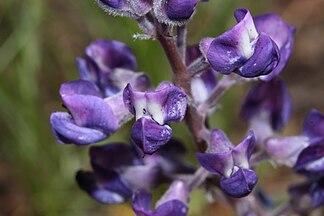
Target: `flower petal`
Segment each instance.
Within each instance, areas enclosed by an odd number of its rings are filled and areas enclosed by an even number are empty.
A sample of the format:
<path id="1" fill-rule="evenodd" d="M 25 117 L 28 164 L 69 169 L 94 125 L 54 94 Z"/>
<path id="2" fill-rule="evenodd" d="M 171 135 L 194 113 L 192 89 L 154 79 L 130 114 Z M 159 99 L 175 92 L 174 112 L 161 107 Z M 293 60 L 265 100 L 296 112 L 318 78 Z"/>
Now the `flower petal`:
<path id="1" fill-rule="evenodd" d="M 255 27 L 260 34 L 262 32 L 270 36 L 272 40 L 276 43 L 280 51 L 280 59 L 279 63 L 275 69 L 269 74 L 261 77 L 262 80 L 268 81 L 272 79 L 278 75 L 283 69 L 286 65 L 291 55 L 293 47 L 294 39 L 295 27 L 289 25 L 284 21 L 276 14 L 266 14 L 257 16 L 252 19 L 254 19 Z"/>
<path id="2" fill-rule="evenodd" d="M 162 126 L 158 124 L 154 121 L 148 118 L 143 117 L 137 120 L 132 127 L 131 136 L 136 145 L 146 154 L 152 154 L 157 151 L 160 147 L 164 145 L 171 139 L 172 135 L 172 130 L 168 125 L 164 125 Z"/>
<path id="3" fill-rule="evenodd" d="M 249 167 L 249 160 L 251 156 L 255 146 L 256 141 L 255 138 L 253 131 L 249 131 L 249 133 L 248 135 L 241 143 L 234 147 L 232 153 L 235 165 L 241 168 L 248 169 Z"/>
<path id="4" fill-rule="evenodd" d="M 91 197 L 100 202 L 104 204 L 113 204 L 126 202 L 126 200 L 130 198 L 131 194 L 131 190 L 127 189 L 120 191 L 116 190 L 116 188 L 118 187 L 113 187 L 115 190 L 111 190 L 101 186 L 97 181 L 96 177 L 95 176 L 92 172 L 78 171 L 76 175 L 76 179 L 81 189 L 82 189 L 88 193 Z M 116 178 L 116 182 L 110 182 L 115 185 L 120 184 Z"/>
<path id="5" fill-rule="evenodd" d="M 252 87 L 245 98 L 241 109 L 240 116 L 246 121 L 250 121 L 257 117 L 263 117 L 259 114 L 265 113 L 269 119 L 268 121 L 274 131 L 280 131 L 283 127 L 288 121 L 290 117 L 291 113 L 291 99 L 288 92 L 287 88 L 285 84 L 282 80 L 278 79 L 274 79 L 268 82 L 262 82 L 258 83 Z"/>
<path id="6" fill-rule="evenodd" d="M 312 176 L 319 176 L 324 174 L 324 140 L 319 140 L 318 142 L 314 143 L 313 143 L 302 151 L 299 155 L 296 163 L 294 167 L 295 171 L 302 174 Z"/>
<path id="7" fill-rule="evenodd" d="M 228 177 L 232 174 L 234 166 L 234 163 L 232 155 L 232 151 L 228 151 L 230 152 L 220 153 L 197 153 L 196 156 L 201 166 L 211 173 L 214 174 L 220 174 L 220 175 Z"/>
<path id="8" fill-rule="evenodd" d="M 310 138 L 313 139 L 324 139 L 324 115 L 319 112 L 318 110 L 314 109 L 312 109 L 308 114 L 305 120 L 304 119 L 303 130 L 303 134 L 304 134 Z"/>
<path id="9" fill-rule="evenodd" d="M 147 109 L 152 118 L 161 125 L 170 122 L 182 121 L 183 117 L 184 118 L 187 106 L 187 100 L 188 102 L 187 96 L 181 88 L 172 85 L 167 88 L 161 89 L 157 91 L 153 92 L 146 92 L 147 104 Z"/>
<path id="10" fill-rule="evenodd" d="M 82 127 L 86 127 L 95 129 L 100 130 L 106 134 L 109 135 L 115 132 L 119 127 L 119 122 L 113 111 L 104 100 L 95 96 L 87 95 L 65 95 L 62 99 L 65 105 L 73 117 L 75 123 Z"/>
<path id="11" fill-rule="evenodd" d="M 92 82 L 84 80 L 74 80 L 76 81 L 67 82 L 62 84 L 59 91 L 59 92 L 62 98 L 63 97 L 67 95 L 77 95 L 75 94 L 84 95 L 90 95 L 94 96 L 101 97 L 101 95 L 97 88 Z"/>
<path id="12" fill-rule="evenodd" d="M 246 196 L 251 193 L 256 184 L 258 180 L 258 178 L 256 174 L 253 170 L 247 169 L 238 169 L 232 176 L 228 178 L 222 177 L 220 182 L 220 186 L 223 191 L 227 194 L 231 196 L 236 198 L 240 198 Z"/>
<path id="13" fill-rule="evenodd" d="M 303 136 L 293 136 L 289 137 L 274 137 L 267 139 L 264 146 L 267 152 L 276 162 L 280 164 L 284 164 L 290 167 L 294 166 L 301 151 L 306 148 L 309 144 L 309 140 L 307 137 Z"/>
<path id="14" fill-rule="evenodd" d="M 70 143 L 74 143 L 78 145 L 82 145 L 94 143 L 98 142 L 107 138 L 109 136 L 108 135 L 99 130 L 83 127 L 76 125 L 72 118 L 68 113 L 62 112 L 53 112 L 50 118 L 50 122 L 53 130 L 52 130 L 58 142 L 63 144 Z"/>
<path id="15" fill-rule="evenodd" d="M 255 44 L 254 49 L 253 55 L 240 67 L 235 72 L 244 77 L 250 78 L 251 77 L 256 77 L 261 75 L 268 74 L 278 65 L 279 59 L 279 50 L 277 46 L 272 40 L 269 36 L 263 33 L 260 33 Z"/>
<path id="16" fill-rule="evenodd" d="M 153 211 L 151 210 L 152 206 L 152 195 L 144 190 L 139 190 L 133 195 L 132 204 L 133 209 L 137 216 L 153 216 Z"/>
<path id="17" fill-rule="evenodd" d="M 199 0 L 153 0 L 154 2 L 154 11 L 155 15 L 159 21 L 160 22 L 167 24 L 174 25 L 182 25 L 186 23 L 191 17 Z"/>

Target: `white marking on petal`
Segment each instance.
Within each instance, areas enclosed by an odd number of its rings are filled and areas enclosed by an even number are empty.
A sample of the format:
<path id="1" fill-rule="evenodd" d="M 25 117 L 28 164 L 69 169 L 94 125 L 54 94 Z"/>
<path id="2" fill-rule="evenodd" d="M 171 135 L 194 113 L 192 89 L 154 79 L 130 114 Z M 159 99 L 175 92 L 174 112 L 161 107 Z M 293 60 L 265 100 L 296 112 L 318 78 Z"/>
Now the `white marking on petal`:
<path id="1" fill-rule="evenodd" d="M 151 116 L 158 124 L 163 125 L 164 125 L 164 121 L 163 108 L 160 104 L 152 101 L 147 103 L 147 108 L 148 110 L 151 115 Z"/>
<path id="2" fill-rule="evenodd" d="M 146 99 L 144 98 L 140 98 L 142 99 L 138 99 L 134 100 L 134 105 L 136 117 L 136 120 L 140 119 L 142 117 L 147 114 L 146 101 Z"/>

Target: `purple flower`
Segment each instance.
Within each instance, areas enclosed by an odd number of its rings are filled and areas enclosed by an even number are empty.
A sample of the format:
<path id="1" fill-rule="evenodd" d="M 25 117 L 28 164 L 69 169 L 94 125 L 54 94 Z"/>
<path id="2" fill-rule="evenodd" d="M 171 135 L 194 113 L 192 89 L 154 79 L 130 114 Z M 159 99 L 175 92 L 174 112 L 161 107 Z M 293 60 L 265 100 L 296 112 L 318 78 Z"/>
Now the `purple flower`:
<path id="1" fill-rule="evenodd" d="M 168 142 L 172 135 L 172 130 L 166 123 L 182 121 L 185 115 L 187 104 L 187 97 L 183 90 L 167 82 L 163 82 L 158 86 L 154 92 L 140 92 L 133 89 L 131 85 L 127 85 L 123 92 L 124 102 L 129 111 L 136 117 L 136 121 L 133 126 L 131 134 L 134 142 L 142 149 L 145 154 L 152 154 L 161 146 Z"/>
<path id="2" fill-rule="evenodd" d="M 258 33 L 255 27 L 253 19 L 250 13 L 247 9 L 237 9 L 234 14 L 235 17 L 238 23 L 233 28 L 216 38 L 206 38 L 201 41 L 200 47 L 204 55 L 210 64 L 211 68 L 216 71 L 224 74 L 228 74 L 233 72 L 238 74 L 241 76 L 249 78 L 258 76 L 268 74 L 278 65 L 279 59 L 279 50 L 277 45 L 271 38 L 270 36 L 262 32 Z"/>
<path id="3" fill-rule="evenodd" d="M 79 171 L 76 176 L 76 179 L 80 187 L 88 193 L 93 198 L 102 203 L 111 204 L 124 202 L 132 196 L 133 192 L 139 189 L 151 190 L 164 181 L 168 180 L 173 174 L 188 173 L 192 173 L 194 168 L 182 162 L 181 160 L 184 148 L 180 142 L 172 141 L 161 149 L 161 154 L 157 154 L 143 158 L 141 156 L 137 150 L 131 146 L 119 143 L 113 143 L 101 146 L 95 146 L 90 148 L 90 155 L 93 172 L 85 171 Z"/>
<path id="4" fill-rule="evenodd" d="M 104 98 L 115 94 L 121 91 L 130 81 L 133 82 L 137 79 L 137 87 L 141 90 L 146 90 L 149 86 L 148 78 L 144 75 L 138 76 L 140 75 L 132 72 L 137 70 L 136 58 L 130 48 L 125 44 L 121 42 L 112 40 L 105 40 L 101 39 L 95 41 L 85 48 L 85 53 L 84 51 L 85 58 L 77 58 L 77 63 L 79 70 L 80 78 L 83 80 L 87 80 L 94 83 L 102 93 Z"/>
<path id="5" fill-rule="evenodd" d="M 200 103 L 204 101 L 208 98 L 209 95 L 215 87 L 217 83 L 217 78 L 215 72 L 210 69 L 207 69 L 207 70 L 196 76 L 191 80 L 191 91 L 193 98 L 196 103 Z M 186 63 L 187 67 L 189 65 L 197 59 L 202 56 L 202 54 L 199 48 L 199 46 L 193 45 L 195 46 L 191 46 L 187 47 L 186 52 Z"/>
<path id="6" fill-rule="evenodd" d="M 272 79 L 278 75 L 282 71 L 286 65 L 291 55 L 293 47 L 294 39 L 295 27 L 289 25 L 284 21 L 276 14 L 265 14 L 259 16 L 253 17 L 254 22 L 256 30 L 260 33 L 264 33 L 270 36 L 273 41 L 275 42 L 279 49 L 280 55 L 280 59 L 279 63 L 275 69 L 269 74 L 261 77 L 262 80 L 268 81 Z"/>
<path id="7" fill-rule="evenodd" d="M 322 176 L 314 179 L 310 179 L 306 182 L 294 185 L 289 188 L 289 193 L 292 199 L 292 202 L 294 207 L 297 212 L 302 212 L 306 210 L 311 207 L 313 208 L 317 208 L 323 206 L 324 206 L 324 176 Z"/>
<path id="8" fill-rule="evenodd" d="M 166 192 L 156 204 L 155 209 L 152 209 L 152 195 L 143 190 L 138 191 L 133 197 L 133 208 L 137 216 L 170 216 L 172 215 L 183 216 L 187 215 L 188 209 L 189 195 L 189 191 L 186 184 L 181 181 L 174 181 Z"/>
<path id="9" fill-rule="evenodd" d="M 154 2 L 154 11 L 155 15 L 159 21 L 159 22 L 168 24 L 173 25 L 182 25 L 184 24 L 190 19 L 194 12 L 197 4 L 200 0 L 153 0 Z"/>
<path id="10" fill-rule="evenodd" d="M 241 109 L 240 116 L 246 121 L 250 123 L 252 129 L 255 130 L 258 141 L 262 141 L 269 137 L 273 135 L 273 131 L 278 131 L 282 130 L 283 126 L 287 123 L 290 117 L 291 113 L 291 99 L 289 95 L 285 83 L 280 79 L 274 79 L 268 82 L 261 82 L 252 87 L 245 98 Z"/>
<path id="11" fill-rule="evenodd" d="M 249 160 L 252 154 L 255 144 L 255 139 L 254 135 L 252 131 L 250 131 L 248 136 L 239 144 L 237 146 L 233 147 L 231 143 L 228 139 L 225 133 L 219 129 L 214 129 L 211 133 L 210 143 L 209 147 L 205 153 L 197 153 L 197 158 L 202 167 L 214 174 L 222 175 L 220 185 L 223 191 L 229 195 L 235 197 L 242 197 L 248 195 L 253 189 L 257 182 L 258 178 L 254 171 L 249 168 Z"/>
<path id="12" fill-rule="evenodd" d="M 150 84 L 148 77 L 141 73 L 136 73 L 132 70 L 136 70 L 136 60 L 128 47 L 121 42 L 115 41 L 97 40 L 85 49 L 85 59 L 77 59 L 81 80 L 78 80 L 62 84 L 60 90 L 60 95 L 64 106 L 69 112 L 54 112 L 51 116 L 50 121 L 54 135 L 59 143 L 73 143 L 81 145 L 94 143 L 105 139 L 120 128 L 121 125 L 132 118 L 124 104 L 121 90 L 125 87 L 127 83 L 131 83 L 137 90 L 146 90 Z"/>
<path id="13" fill-rule="evenodd" d="M 310 143 L 310 145 L 301 151 L 297 159 L 297 161 L 294 167 L 294 170 L 299 173 L 302 174 L 309 176 L 319 176 L 324 175 L 324 139 L 320 139 Z"/>
<path id="14" fill-rule="evenodd" d="M 128 17 L 137 18 L 141 16 L 143 16 L 151 10 L 152 6 L 152 1 L 150 0 L 96 0 L 99 6 L 106 12 L 112 15 L 116 16 L 116 15 L 120 16 L 124 16 Z"/>

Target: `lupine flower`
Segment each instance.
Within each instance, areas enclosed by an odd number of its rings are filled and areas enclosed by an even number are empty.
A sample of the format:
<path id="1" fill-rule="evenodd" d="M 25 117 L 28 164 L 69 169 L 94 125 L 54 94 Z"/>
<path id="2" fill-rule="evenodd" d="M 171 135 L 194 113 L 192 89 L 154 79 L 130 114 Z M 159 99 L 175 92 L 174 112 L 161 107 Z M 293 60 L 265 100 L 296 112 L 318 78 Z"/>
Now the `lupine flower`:
<path id="1" fill-rule="evenodd" d="M 207 70 L 196 76 L 191 80 L 191 90 L 192 96 L 194 100 L 196 103 L 200 103 L 206 100 L 211 92 L 215 87 L 217 83 L 217 80 L 215 72 L 210 69 L 207 69 Z M 199 46 L 188 46 L 186 50 L 186 63 L 187 67 L 189 65 L 197 59 L 202 56 Z"/>
<path id="2" fill-rule="evenodd" d="M 216 71 L 225 74 L 229 74 L 233 72 L 238 74 L 241 76 L 249 78 L 269 74 L 278 64 L 280 57 L 278 45 L 272 40 L 270 36 L 262 32 L 257 32 L 253 19 L 250 13 L 247 9 L 237 9 L 234 14 L 235 17 L 238 23 L 234 27 L 218 37 L 214 38 L 206 38 L 201 41 L 200 46 L 204 55 L 210 64 L 211 68 Z"/>
<path id="3" fill-rule="evenodd" d="M 304 120 L 303 128 L 303 132 L 299 135 L 295 136 L 283 137 L 272 137 L 267 139 L 264 144 L 265 149 L 268 153 L 276 162 L 280 164 L 284 164 L 291 167 L 295 166 L 295 170 L 302 172 L 307 172 L 309 167 L 311 170 L 312 165 L 306 165 L 308 162 L 313 163 L 318 165 L 322 162 L 317 161 L 317 159 L 321 159 L 321 154 L 319 150 L 321 144 L 316 144 L 323 140 L 324 140 L 324 116 L 316 110 L 312 109 Z M 316 154 L 319 153 L 319 156 Z"/>
<path id="4" fill-rule="evenodd" d="M 159 150 L 159 154 L 157 154 L 143 158 L 133 146 L 120 143 L 113 143 L 101 146 L 90 147 L 90 155 L 93 172 L 87 171 L 79 171 L 76 176 L 76 179 L 80 187 L 88 193 L 93 198 L 102 203 L 111 204 L 124 202 L 132 196 L 133 192 L 139 189 L 144 189 L 150 191 L 161 183 L 168 180 L 175 174 L 182 174 L 191 173 L 195 170 L 191 166 L 182 162 L 182 159 L 184 148 L 180 142 L 172 141 Z"/>
<path id="5" fill-rule="evenodd" d="M 124 90 L 124 102 L 129 111 L 136 117 L 136 121 L 132 128 L 131 135 L 134 142 L 142 149 L 145 154 L 151 154 L 158 150 L 158 148 L 168 142 L 172 136 L 172 130 L 166 123 L 181 121 L 185 115 L 187 104 L 187 97 L 182 89 L 167 82 L 163 82 L 158 86 L 154 92 L 141 92 L 134 90 L 129 83 Z"/>
<path id="6" fill-rule="evenodd" d="M 294 185 L 289 188 L 289 195 L 290 193 L 292 199 L 293 205 L 296 211 L 301 211 L 309 209 L 310 207 L 317 208 L 323 206 L 324 206 L 324 175 L 323 175 L 316 178 L 311 178 L 306 182 Z"/>
<path id="7" fill-rule="evenodd" d="M 99 6 L 106 12 L 112 15 L 117 16 L 124 16 L 128 17 L 137 18 L 146 14 L 151 10 L 152 6 L 152 1 L 150 0 L 96 0 Z"/>
<path id="8" fill-rule="evenodd" d="M 159 21 L 159 22 L 168 24 L 173 25 L 182 25 L 189 21 L 195 10 L 197 3 L 201 0 L 153 0 L 154 2 L 154 11 L 155 15 Z"/>
<path id="9" fill-rule="evenodd" d="M 249 168 L 249 160 L 252 154 L 255 144 L 255 139 L 254 135 L 252 131 L 250 131 L 248 136 L 239 144 L 237 146 L 233 147 L 231 143 L 228 139 L 225 133 L 219 129 L 214 129 L 211 133 L 210 143 L 209 147 L 205 153 L 197 153 L 197 158 L 201 166 L 213 174 L 222 175 L 220 185 L 223 191 L 229 195 L 235 197 L 242 197 L 248 195 L 253 189 L 257 182 L 258 178 L 254 171 Z"/>
<path id="10" fill-rule="evenodd" d="M 250 90 L 244 100 L 241 110 L 240 115 L 245 121 L 249 122 L 251 128 L 255 131 L 258 142 L 261 143 L 267 138 L 272 136 L 275 131 L 280 131 L 288 121 L 290 117 L 291 113 L 291 99 L 288 93 L 285 83 L 280 79 L 274 79 L 268 82 L 261 82 L 254 85 Z"/>
<path id="11" fill-rule="evenodd" d="M 174 181 L 166 192 L 156 204 L 155 209 L 152 209 L 152 195 L 143 190 L 138 191 L 133 197 L 133 208 L 137 216 L 173 216 L 171 215 L 183 216 L 187 215 L 188 210 L 189 196 L 189 191 L 186 184 L 181 181 Z"/>
<path id="12" fill-rule="evenodd" d="M 254 17 L 253 18 L 256 30 L 260 33 L 264 33 L 270 36 L 273 41 L 275 42 L 279 49 L 280 53 L 280 60 L 278 65 L 273 70 L 270 74 L 259 77 L 263 80 L 267 81 L 272 79 L 278 75 L 282 71 L 286 65 L 291 55 L 293 47 L 294 39 L 295 27 L 289 25 L 276 14 L 270 13 L 272 14 L 266 14 Z"/>
<path id="13" fill-rule="evenodd" d="M 121 42 L 115 41 L 97 40 L 85 49 L 85 59 L 77 58 L 81 80 L 78 80 L 62 84 L 60 90 L 60 95 L 64 105 L 68 110 L 68 112 L 54 112 L 51 116 L 50 121 L 52 126 L 52 130 L 59 143 L 74 143 L 80 145 L 89 144 L 97 142 L 107 138 L 132 117 L 128 112 L 123 102 L 123 98 L 121 90 L 125 87 L 127 83 L 131 83 L 137 90 L 146 90 L 150 84 L 148 77 L 144 74 L 131 71 L 136 69 L 136 60 L 128 47 Z"/>

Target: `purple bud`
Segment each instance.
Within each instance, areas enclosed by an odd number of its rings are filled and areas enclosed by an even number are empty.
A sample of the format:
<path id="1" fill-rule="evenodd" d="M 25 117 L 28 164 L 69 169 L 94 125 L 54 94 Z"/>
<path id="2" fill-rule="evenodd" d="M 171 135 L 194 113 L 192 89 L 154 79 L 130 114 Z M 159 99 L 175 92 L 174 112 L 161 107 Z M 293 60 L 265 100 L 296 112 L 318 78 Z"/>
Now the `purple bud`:
<path id="1" fill-rule="evenodd" d="M 280 59 L 279 63 L 275 69 L 268 75 L 262 76 L 261 79 L 268 81 L 272 79 L 278 75 L 282 71 L 286 65 L 291 55 L 293 47 L 294 39 L 295 27 L 289 25 L 284 21 L 276 14 L 265 14 L 263 15 L 257 16 L 253 18 L 256 28 L 259 33 L 264 33 L 270 36 L 273 41 L 275 42 L 279 49 L 280 55 Z"/>
<path id="2" fill-rule="evenodd" d="M 261 121 L 266 120 L 273 130 L 280 131 L 283 127 L 288 121 L 290 117 L 291 113 L 291 99 L 289 95 L 286 87 L 283 81 L 279 79 L 274 79 L 268 82 L 261 82 L 252 87 L 248 93 L 243 103 L 240 115 L 244 120 L 249 122 L 256 121 L 256 118 L 262 118 Z"/>
<path id="3" fill-rule="evenodd" d="M 306 148 L 309 144 L 309 140 L 307 137 L 303 136 L 294 136 L 290 137 L 273 137 L 266 140 L 264 145 L 265 149 L 272 159 L 274 159 L 277 163 L 281 164 L 285 164 L 286 166 L 293 167 L 296 162 L 298 157 L 302 150 Z"/>
<path id="4" fill-rule="evenodd" d="M 156 122 L 149 118 L 142 117 L 135 122 L 132 128 L 131 135 L 132 138 L 136 145 L 141 149 L 142 149 L 145 154 L 152 154 L 158 150 L 161 146 L 165 144 L 171 139 L 172 135 L 172 129 L 167 125 L 160 125 L 156 123 Z"/>
<path id="5" fill-rule="evenodd" d="M 270 73 L 277 65 L 279 61 L 279 51 L 277 46 L 268 35 L 263 33 L 259 34 L 256 30 L 254 24 L 253 19 L 250 13 L 247 9 L 239 9 L 235 11 L 235 17 L 238 23 L 231 29 L 218 37 L 213 39 L 209 38 L 202 40 L 200 46 L 203 53 L 209 62 L 212 69 L 223 74 L 236 73 L 244 77 L 256 77 Z"/>
<path id="6" fill-rule="evenodd" d="M 309 113 L 304 121 L 303 130 L 303 134 L 307 136 L 313 140 L 318 139 L 324 139 L 324 115 L 315 109 L 312 109 Z"/>
<path id="7" fill-rule="evenodd" d="M 159 22 L 172 25 L 182 25 L 186 23 L 191 17 L 195 10 L 196 4 L 200 1 L 198 0 L 153 0 L 154 2 L 154 11 L 155 15 L 159 21 Z"/>
<path id="8" fill-rule="evenodd" d="M 253 170 L 247 169 L 243 169 L 239 168 L 232 176 L 228 178 L 222 177 L 220 182 L 220 186 L 225 193 L 231 196 L 236 198 L 240 198 L 246 196 L 250 193 L 251 193 L 258 180 L 258 178 L 256 174 Z"/>
<path id="9" fill-rule="evenodd" d="M 133 17 L 137 18 L 138 16 L 142 16 L 149 12 L 152 6 L 152 4 L 150 0 L 96 0 L 99 6 L 106 12 L 114 16 L 118 15 L 121 16 Z"/>

